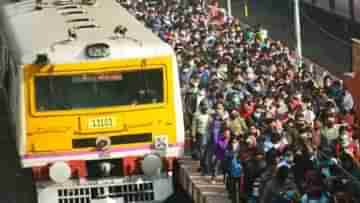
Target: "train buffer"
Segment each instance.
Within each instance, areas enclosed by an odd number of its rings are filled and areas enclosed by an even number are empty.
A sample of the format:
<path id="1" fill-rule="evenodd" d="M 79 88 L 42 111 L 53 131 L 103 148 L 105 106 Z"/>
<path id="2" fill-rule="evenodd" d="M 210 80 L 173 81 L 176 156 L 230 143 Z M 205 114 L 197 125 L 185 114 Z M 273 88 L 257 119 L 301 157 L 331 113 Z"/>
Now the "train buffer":
<path id="1" fill-rule="evenodd" d="M 222 179 L 216 179 L 216 184 L 211 184 L 211 176 L 201 176 L 198 171 L 199 167 L 199 161 L 193 161 L 190 156 L 185 156 L 183 159 L 179 160 L 178 175 L 178 180 L 179 184 L 189 196 L 190 196 L 194 203 L 230 203 L 231 201 L 229 198 L 228 192 L 226 191 L 225 186 Z"/>

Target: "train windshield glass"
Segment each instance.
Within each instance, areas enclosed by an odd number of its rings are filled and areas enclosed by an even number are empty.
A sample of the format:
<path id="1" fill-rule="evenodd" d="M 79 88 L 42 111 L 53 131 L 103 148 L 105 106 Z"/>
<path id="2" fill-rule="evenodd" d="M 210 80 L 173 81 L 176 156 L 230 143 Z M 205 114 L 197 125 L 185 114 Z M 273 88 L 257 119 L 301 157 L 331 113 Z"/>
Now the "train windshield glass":
<path id="1" fill-rule="evenodd" d="M 125 72 L 91 73 L 72 75 L 50 76 L 39 76 L 35 77 L 35 85 L 36 107 L 37 111 L 70 110 L 75 109 L 90 108 L 116 106 L 151 104 L 162 103 L 164 99 L 163 80 L 163 71 L 160 69 L 153 69 L 137 71 Z"/>

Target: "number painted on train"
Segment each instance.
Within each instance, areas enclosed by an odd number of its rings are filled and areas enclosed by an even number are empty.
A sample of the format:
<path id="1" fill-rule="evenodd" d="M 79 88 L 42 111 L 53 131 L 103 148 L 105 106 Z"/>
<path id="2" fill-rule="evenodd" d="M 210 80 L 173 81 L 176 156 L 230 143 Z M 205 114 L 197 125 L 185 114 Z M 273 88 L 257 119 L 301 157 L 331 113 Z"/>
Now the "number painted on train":
<path id="1" fill-rule="evenodd" d="M 88 120 L 88 127 L 89 129 L 106 128 L 111 128 L 115 127 L 115 118 L 111 117 L 98 117 L 96 118 L 92 118 Z"/>

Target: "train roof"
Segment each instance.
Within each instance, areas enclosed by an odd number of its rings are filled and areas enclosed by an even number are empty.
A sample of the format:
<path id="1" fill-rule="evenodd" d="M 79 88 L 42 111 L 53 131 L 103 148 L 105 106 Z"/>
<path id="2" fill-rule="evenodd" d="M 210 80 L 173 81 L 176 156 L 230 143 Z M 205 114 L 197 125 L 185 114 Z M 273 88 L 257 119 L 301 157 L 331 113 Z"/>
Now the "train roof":
<path id="1" fill-rule="evenodd" d="M 161 56 L 173 54 L 172 48 L 141 23 L 115 0 L 98 0 L 95 6 L 87 5 L 83 5 L 80 0 L 42 0 L 42 9 L 38 10 L 34 9 L 36 5 L 35 0 L 27 0 L 15 3 L 11 0 L 5 0 L 0 9 L 2 25 L 5 36 L 12 53 L 21 64 L 32 64 L 38 54 L 47 54 L 51 64 L 77 63 L 95 60 L 85 56 L 85 47 L 92 44 L 101 43 L 105 43 L 110 47 L 111 55 L 101 60 L 141 57 Z M 127 28 L 126 37 L 116 37 L 114 31 L 117 25 L 121 25 Z M 72 27 L 77 36 L 75 40 L 69 40 L 68 29 Z"/>

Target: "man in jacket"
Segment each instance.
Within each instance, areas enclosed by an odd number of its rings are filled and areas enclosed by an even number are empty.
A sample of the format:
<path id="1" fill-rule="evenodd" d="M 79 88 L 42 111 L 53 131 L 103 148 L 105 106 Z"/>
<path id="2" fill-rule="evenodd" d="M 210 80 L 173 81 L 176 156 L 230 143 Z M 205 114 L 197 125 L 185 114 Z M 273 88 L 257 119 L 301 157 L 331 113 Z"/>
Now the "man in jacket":
<path id="1" fill-rule="evenodd" d="M 297 188 L 294 182 L 290 179 L 289 178 L 289 168 L 286 166 L 281 166 L 277 171 L 276 176 L 271 179 L 270 181 L 266 183 L 263 194 L 262 195 L 260 201 L 260 203 L 267 203 L 286 202 L 291 202 L 290 197 L 288 197 L 288 193 L 290 195 L 290 191 L 297 192 Z"/>
<path id="2" fill-rule="evenodd" d="M 211 121 L 211 116 L 209 112 L 208 104 L 205 101 L 200 103 L 199 107 L 199 111 L 197 111 L 194 115 L 192 125 L 192 137 L 194 146 L 193 149 L 193 156 L 200 159 L 200 169 L 202 173 L 208 173 L 209 171 L 207 170 L 208 166 L 205 155 L 205 151 L 210 140 L 209 129 L 209 128 Z"/>

